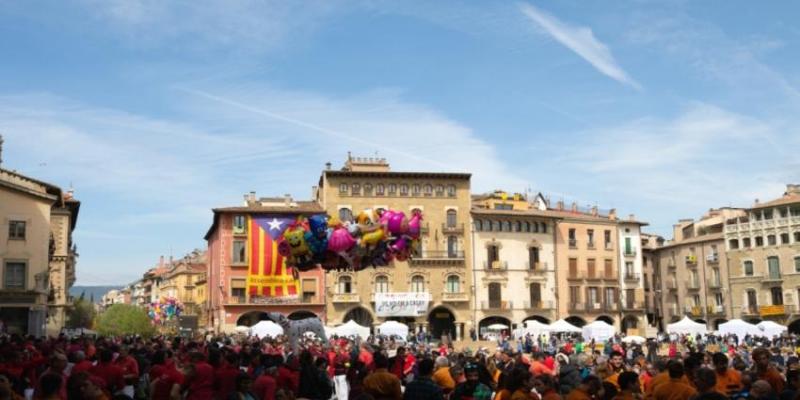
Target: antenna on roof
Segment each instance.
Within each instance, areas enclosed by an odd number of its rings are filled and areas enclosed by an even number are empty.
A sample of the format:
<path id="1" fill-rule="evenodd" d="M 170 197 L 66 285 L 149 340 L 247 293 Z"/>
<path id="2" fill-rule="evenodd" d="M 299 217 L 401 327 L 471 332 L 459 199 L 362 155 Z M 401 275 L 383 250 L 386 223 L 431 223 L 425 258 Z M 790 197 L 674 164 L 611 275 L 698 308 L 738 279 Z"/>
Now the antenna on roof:
<path id="1" fill-rule="evenodd" d="M 3 136 L 4 135 L 0 134 L 0 166 L 2 166 L 2 154 L 4 139 L 3 141 Z"/>

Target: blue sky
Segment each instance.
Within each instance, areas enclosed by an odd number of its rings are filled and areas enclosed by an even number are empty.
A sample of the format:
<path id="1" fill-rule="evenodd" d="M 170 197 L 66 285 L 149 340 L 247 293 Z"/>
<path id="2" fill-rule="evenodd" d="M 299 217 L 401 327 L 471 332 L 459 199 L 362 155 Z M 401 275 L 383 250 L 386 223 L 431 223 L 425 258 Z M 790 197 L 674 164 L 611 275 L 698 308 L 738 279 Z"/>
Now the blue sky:
<path id="1" fill-rule="evenodd" d="M 163 254 L 179 256 L 204 244 L 202 238 L 211 222 L 211 207 L 237 205 L 245 192 L 307 198 L 326 160 L 340 165 L 349 149 L 355 154 L 387 156 L 395 170 L 471 171 L 475 191 L 534 189 L 558 199 L 612 208 L 650 222 L 650 231 L 667 235 L 676 219 L 699 216 L 711 206 L 749 206 L 753 200 L 779 197 L 786 182 L 800 182 L 800 30 L 795 22 L 800 6 L 794 2 L 755 3 L 742 1 L 519 2 L 311 1 L 298 2 L 113 0 L 0 2 L 0 131 L 5 136 L 4 166 L 73 189 L 83 203 L 76 238 L 79 248 L 78 284 L 116 284 L 132 281 Z"/>

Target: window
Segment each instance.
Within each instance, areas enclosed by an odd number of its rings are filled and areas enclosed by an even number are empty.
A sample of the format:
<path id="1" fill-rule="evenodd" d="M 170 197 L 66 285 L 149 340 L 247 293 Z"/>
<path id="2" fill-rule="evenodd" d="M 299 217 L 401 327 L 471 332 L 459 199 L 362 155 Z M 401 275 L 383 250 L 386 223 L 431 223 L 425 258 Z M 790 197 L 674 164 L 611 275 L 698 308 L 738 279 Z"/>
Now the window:
<path id="1" fill-rule="evenodd" d="M 441 185 L 437 185 L 435 189 L 436 195 L 440 197 L 444 195 L 444 186 L 440 184 Z"/>
<path id="2" fill-rule="evenodd" d="M 542 224 L 541 222 L 541 233 L 547 233 L 547 225 L 544 221 Z"/>
<path id="3" fill-rule="evenodd" d="M 25 262 L 9 262 L 11 261 L 5 263 L 4 278 L 4 289 L 17 289 L 22 290 L 26 289 L 26 266 Z"/>
<path id="4" fill-rule="evenodd" d="M 500 308 L 502 299 L 501 288 L 501 284 L 497 282 L 492 282 L 488 284 L 488 288 L 489 308 Z"/>
<path id="5" fill-rule="evenodd" d="M 570 228 L 568 232 L 569 244 L 570 248 L 575 248 L 577 245 L 576 235 L 576 231 L 574 228 Z"/>
<path id="6" fill-rule="evenodd" d="M 795 270 L 796 272 L 800 272 L 800 256 L 798 256 L 794 258 Z"/>
<path id="7" fill-rule="evenodd" d="M 712 268 L 712 281 L 711 283 L 713 287 L 719 287 L 721 286 L 721 282 L 720 269 L 718 268 Z"/>
<path id="8" fill-rule="evenodd" d="M 423 191 L 426 196 L 432 196 L 433 192 L 433 188 L 431 184 L 425 184 L 423 187 Z"/>
<path id="9" fill-rule="evenodd" d="M 529 222 L 524 222 L 524 231 L 527 232 L 532 232 L 531 227 L 531 223 Z"/>
<path id="10" fill-rule="evenodd" d="M 342 294 L 348 294 L 352 293 L 352 278 L 349 276 L 340 276 L 338 282 L 338 289 L 337 293 Z"/>
<path id="11" fill-rule="evenodd" d="M 574 304 L 579 303 L 580 303 L 580 287 L 576 286 L 572 286 L 568 289 L 570 289 L 569 294 L 570 303 Z"/>
<path id="12" fill-rule="evenodd" d="M 628 255 L 634 255 L 632 243 L 632 238 L 628 237 L 626 237 L 625 240 L 625 254 Z"/>
<path id="13" fill-rule="evenodd" d="M 459 257 L 458 250 L 458 238 L 455 236 L 448 236 L 447 240 L 448 250 L 448 258 L 457 258 Z"/>
<path id="14" fill-rule="evenodd" d="M 596 273 L 595 259 L 594 258 L 590 258 L 588 259 L 587 260 L 587 271 L 588 278 L 593 278 L 597 276 Z"/>
<path id="15" fill-rule="evenodd" d="M 375 282 L 375 292 L 378 293 L 384 293 L 389 292 L 389 280 L 387 276 L 383 275 L 380 275 L 376 277 Z"/>
<path id="16" fill-rule="evenodd" d="M 699 287 L 699 282 L 698 277 L 697 270 L 691 270 L 690 273 L 690 280 L 689 287 L 691 288 L 695 288 Z"/>
<path id="17" fill-rule="evenodd" d="M 342 194 L 346 194 L 348 191 L 348 184 L 346 183 L 341 183 L 339 186 L 339 193 Z"/>
<path id="18" fill-rule="evenodd" d="M 505 204 L 498 203 L 494 204 L 494 209 L 497 210 L 513 210 L 513 205 L 511 204 Z"/>
<path id="19" fill-rule="evenodd" d="M 769 220 L 773 218 L 773 210 L 771 209 L 765 209 L 763 212 L 765 221 L 766 220 Z"/>
<path id="20" fill-rule="evenodd" d="M 241 234 L 246 233 L 246 219 L 244 215 L 234 215 L 233 218 L 233 233 L 236 234 Z"/>
<path id="21" fill-rule="evenodd" d="M 393 183 L 389 184 L 388 185 L 388 193 L 389 195 L 393 195 L 396 193 L 397 189 L 397 185 Z"/>
<path id="22" fill-rule="evenodd" d="M 578 276 L 577 258 L 569 258 L 569 277 L 572 278 L 577 278 Z"/>
<path id="23" fill-rule="evenodd" d="M 487 247 L 487 258 L 490 268 L 495 262 L 499 261 L 499 247 L 495 245 L 491 245 Z"/>
<path id="24" fill-rule="evenodd" d="M 517 221 L 515 224 L 515 232 L 522 232 L 522 223 L 521 221 Z"/>
<path id="25" fill-rule="evenodd" d="M 483 227 L 483 221 L 481 220 L 475 220 L 475 230 L 478 231 L 482 231 Z"/>
<path id="26" fill-rule="evenodd" d="M 772 279 L 780 278 L 781 274 L 779 261 L 779 257 L 773 256 L 767 258 L 769 277 Z"/>
<path id="27" fill-rule="evenodd" d="M 607 250 L 612 248 L 611 237 L 611 231 L 609 230 L 605 230 L 604 233 L 604 246 Z"/>
<path id="28" fill-rule="evenodd" d="M 591 307 L 599 306 L 600 301 L 597 287 L 588 287 L 587 290 L 587 304 L 588 302 Z"/>
<path id="29" fill-rule="evenodd" d="M 604 262 L 604 273 L 606 277 L 615 277 L 612 261 L 611 259 L 605 259 Z"/>
<path id="30" fill-rule="evenodd" d="M 749 260 L 743 262 L 743 268 L 745 277 L 746 276 L 753 276 L 754 273 L 753 262 Z"/>
<path id="31" fill-rule="evenodd" d="M 780 236 L 781 240 L 781 244 L 789 244 L 790 242 L 790 237 L 788 233 L 782 233 Z"/>
<path id="32" fill-rule="evenodd" d="M 233 245 L 232 264 L 243 264 L 247 262 L 246 255 L 246 241 L 242 240 L 233 240 Z"/>
<path id="33" fill-rule="evenodd" d="M 412 187 L 412 195 L 417 196 L 419 196 L 421 192 L 419 184 L 413 184 Z"/>
<path id="34" fill-rule="evenodd" d="M 455 197 L 456 195 L 456 189 L 455 185 L 451 185 L 453 184 L 447 186 L 447 192 L 449 197 Z"/>
<path id="35" fill-rule="evenodd" d="M 594 248 L 594 230 L 592 229 L 588 229 L 587 232 L 587 247 L 590 248 Z"/>
<path id="36" fill-rule="evenodd" d="M 537 283 L 531 283 L 529 287 L 529 294 L 530 302 L 532 307 L 537 308 L 541 307 L 541 284 Z"/>
<path id="37" fill-rule="evenodd" d="M 724 302 L 722 293 L 718 292 L 716 293 L 715 294 L 715 304 L 717 307 L 721 307 L 723 305 L 723 301 Z"/>
<path id="38" fill-rule="evenodd" d="M 446 217 L 447 227 L 450 228 L 455 228 L 457 223 L 457 214 L 456 210 L 452 209 L 448 209 L 446 213 Z"/>
<path id="39" fill-rule="evenodd" d="M 451 293 L 461 293 L 460 284 L 460 280 L 459 276 L 455 275 L 451 275 L 447 277 L 446 286 L 446 292 Z"/>
<path id="40" fill-rule="evenodd" d="M 493 221 L 492 224 L 492 230 L 497 232 L 501 231 L 501 222 L 499 221 Z"/>
<path id="41" fill-rule="evenodd" d="M 743 238 L 742 241 L 742 247 L 745 248 L 750 248 L 751 246 L 751 239 L 749 238 Z"/>
<path id="42" fill-rule="evenodd" d="M 349 222 L 353 221 L 353 215 L 352 210 L 344 207 L 339 209 L 339 217 L 340 221 L 345 222 Z"/>
<path id="43" fill-rule="evenodd" d="M 794 242 L 796 243 L 800 243 L 800 231 L 796 232 L 794 232 Z"/>
<path id="44" fill-rule="evenodd" d="M 629 261 L 625 261 L 625 276 L 628 278 L 633 278 L 635 275 L 634 270 L 634 266 L 633 262 Z"/>
<path id="45" fill-rule="evenodd" d="M 696 293 L 693 297 L 693 305 L 696 307 L 700 307 L 701 305 L 701 300 L 699 295 L 697 294 Z"/>
<path id="46" fill-rule="evenodd" d="M 509 221 L 503 221 L 503 231 L 507 232 L 511 232 L 511 222 Z"/>
<path id="47" fill-rule="evenodd" d="M 534 270 L 538 268 L 539 260 L 539 248 L 537 247 L 530 247 L 529 250 L 529 269 Z"/>
<path id="48" fill-rule="evenodd" d="M 760 247 L 764 245 L 763 242 L 763 238 L 764 237 L 759 236 L 755 237 L 755 246 Z"/>
<path id="49" fill-rule="evenodd" d="M 373 186 L 370 184 L 365 184 L 364 187 L 364 194 L 367 196 L 371 196 L 373 193 Z"/>
<path id="50" fill-rule="evenodd" d="M 26 221 L 9 221 L 9 233 L 8 237 L 11 239 L 24 240 L 26 235 Z"/>
<path id="51" fill-rule="evenodd" d="M 311 303 L 316 302 L 316 280 L 312 279 L 302 279 L 302 299 L 303 303 Z"/>
<path id="52" fill-rule="evenodd" d="M 737 239 L 730 239 L 729 241 L 729 245 L 730 249 L 734 250 L 739 248 L 739 243 Z"/>
<path id="53" fill-rule="evenodd" d="M 418 275 L 411 278 L 411 291 L 414 292 L 425 292 L 425 286 L 424 277 Z"/>
<path id="54" fill-rule="evenodd" d="M 783 305 L 783 297 L 782 288 L 780 287 L 773 287 L 770 289 L 771 295 L 772 305 Z"/>
<path id="55" fill-rule="evenodd" d="M 352 190 L 351 188 L 352 195 L 359 195 L 361 189 L 359 184 L 352 184 Z"/>
<path id="56" fill-rule="evenodd" d="M 375 187 L 376 195 L 381 196 L 385 194 L 385 185 L 383 184 L 377 184 Z"/>
<path id="57" fill-rule="evenodd" d="M 408 195 L 408 185 L 406 184 L 401 184 L 400 187 L 400 194 L 401 196 L 405 196 Z"/>
<path id="58" fill-rule="evenodd" d="M 773 246 L 777 244 L 776 237 L 775 235 L 768 235 L 767 238 L 767 244 L 771 246 Z"/>
<path id="59" fill-rule="evenodd" d="M 616 293 L 617 293 L 616 289 L 611 287 L 607 287 L 606 289 L 605 287 L 605 296 L 604 300 L 607 305 L 611 305 L 619 303 L 618 302 Z"/>

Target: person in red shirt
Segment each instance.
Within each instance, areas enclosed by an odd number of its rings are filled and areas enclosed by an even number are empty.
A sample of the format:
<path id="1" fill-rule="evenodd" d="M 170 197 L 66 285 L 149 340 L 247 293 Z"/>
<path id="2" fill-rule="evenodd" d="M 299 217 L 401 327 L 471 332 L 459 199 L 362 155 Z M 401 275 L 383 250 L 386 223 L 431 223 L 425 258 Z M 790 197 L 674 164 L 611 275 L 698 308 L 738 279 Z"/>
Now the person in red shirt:
<path id="1" fill-rule="evenodd" d="M 297 357 L 294 355 L 290 355 L 287 359 L 285 364 L 281 362 L 283 358 L 275 359 L 279 361 L 279 365 L 277 373 L 277 384 L 279 390 L 290 391 L 293 393 L 298 393 L 300 376 L 299 370 L 300 366 Z"/>
<path id="2" fill-rule="evenodd" d="M 207 363 L 204 355 L 199 352 L 192 352 L 189 356 L 191 363 L 189 370 L 188 369 L 186 379 L 188 386 L 188 390 L 186 400 L 203 400 L 213 398 L 214 392 L 213 388 L 214 372 L 212 367 Z"/>
<path id="3" fill-rule="evenodd" d="M 232 393 L 236 392 L 236 379 L 240 372 L 239 366 L 240 364 L 240 357 L 237 353 L 231 352 L 225 356 L 225 360 L 215 372 L 215 378 L 214 387 L 218 399 L 226 399 Z"/>
<path id="4" fill-rule="evenodd" d="M 277 389 L 277 382 L 276 378 L 277 374 L 277 369 L 271 360 L 268 360 L 264 371 L 255 381 L 252 388 L 252 391 L 259 400 L 275 400 L 275 397 Z"/>
<path id="5" fill-rule="evenodd" d="M 362 362 L 369 371 L 372 371 L 374 368 L 373 354 L 368 348 L 366 343 L 362 343 L 360 346 L 360 350 L 358 360 Z"/>
<path id="6" fill-rule="evenodd" d="M 79 350 L 72 354 L 75 362 L 70 374 L 74 374 L 82 372 L 88 372 L 92 366 L 92 362 L 87 360 L 84 351 Z"/>
<path id="7" fill-rule="evenodd" d="M 176 367 L 172 358 L 172 352 L 168 350 L 162 350 L 155 353 L 152 360 L 153 365 L 149 372 L 151 382 L 150 386 L 151 400 L 171 400 L 180 399 L 181 386 L 184 382 L 184 376 Z"/>
<path id="8" fill-rule="evenodd" d="M 139 378 L 139 367 L 138 363 L 134 357 L 130 356 L 128 346 L 121 346 L 119 350 L 119 354 L 117 358 L 114 362 L 123 372 L 123 377 L 125 382 L 125 386 L 124 390 L 127 395 L 133 397 L 134 391 L 134 387 L 137 383 Z"/>
<path id="9" fill-rule="evenodd" d="M 99 352 L 100 357 L 97 364 L 88 370 L 91 375 L 102 379 L 106 385 L 104 389 L 110 393 L 115 393 L 120 390 L 125 386 L 124 374 L 121 368 L 113 363 L 112 362 L 113 355 L 110 349 L 104 348 Z"/>

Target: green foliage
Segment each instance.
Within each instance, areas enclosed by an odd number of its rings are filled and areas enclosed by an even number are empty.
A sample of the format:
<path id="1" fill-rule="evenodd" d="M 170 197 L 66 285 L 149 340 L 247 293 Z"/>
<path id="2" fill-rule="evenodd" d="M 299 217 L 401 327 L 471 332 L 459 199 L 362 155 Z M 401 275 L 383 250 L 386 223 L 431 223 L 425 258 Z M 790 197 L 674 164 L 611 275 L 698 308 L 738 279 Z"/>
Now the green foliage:
<path id="1" fill-rule="evenodd" d="M 72 329 L 79 328 L 84 328 L 91 329 L 95 318 L 95 312 L 94 305 L 85 300 L 82 295 L 79 299 L 74 301 L 72 308 L 69 312 L 68 315 L 67 327 Z"/>
<path id="2" fill-rule="evenodd" d="M 97 331 L 101 334 L 107 336 L 139 335 L 148 338 L 155 334 L 155 329 L 145 310 L 132 305 L 122 304 L 116 304 L 111 306 L 99 315 L 97 321 Z"/>

